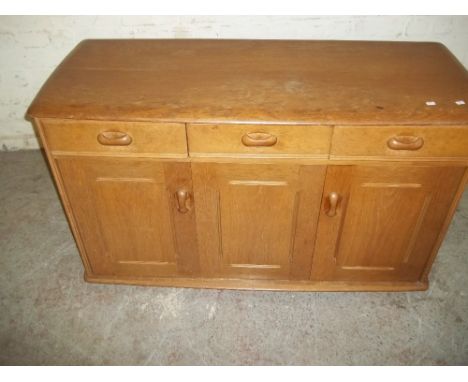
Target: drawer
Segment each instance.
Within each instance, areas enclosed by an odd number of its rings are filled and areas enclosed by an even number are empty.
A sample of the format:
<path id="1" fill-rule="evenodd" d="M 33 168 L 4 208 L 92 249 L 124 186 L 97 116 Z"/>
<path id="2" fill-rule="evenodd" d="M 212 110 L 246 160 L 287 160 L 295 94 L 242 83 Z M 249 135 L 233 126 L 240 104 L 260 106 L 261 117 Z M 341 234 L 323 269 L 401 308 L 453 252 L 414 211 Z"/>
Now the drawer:
<path id="1" fill-rule="evenodd" d="M 455 160 L 468 157 L 468 126 L 428 126 L 424 127 L 408 126 L 335 126 L 330 155 L 330 159 L 344 159 L 348 158 L 359 159 L 372 159 L 387 158 L 400 159 L 411 158 L 434 159 L 447 159 Z"/>
<path id="2" fill-rule="evenodd" d="M 172 123 L 121 122 L 62 120 L 46 119 L 40 121 L 48 147 L 53 154 L 68 153 L 85 153 L 97 155 L 137 155 L 161 157 L 187 157 L 186 133 L 184 124 Z"/>
<path id="3" fill-rule="evenodd" d="M 283 125 L 221 124 L 190 124 L 187 131 L 190 156 L 206 156 L 285 157 L 301 157 L 328 158 L 332 128 L 327 126 Z"/>

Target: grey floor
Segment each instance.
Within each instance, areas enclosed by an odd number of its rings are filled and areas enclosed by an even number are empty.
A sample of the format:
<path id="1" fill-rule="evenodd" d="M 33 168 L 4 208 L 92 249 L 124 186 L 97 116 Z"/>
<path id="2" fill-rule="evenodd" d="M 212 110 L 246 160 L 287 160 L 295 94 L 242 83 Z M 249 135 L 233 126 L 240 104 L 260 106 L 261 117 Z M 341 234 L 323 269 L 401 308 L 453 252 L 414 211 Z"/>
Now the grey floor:
<path id="1" fill-rule="evenodd" d="M 118 286 L 109 286 L 84 283 L 82 276 L 82 266 L 70 231 L 42 155 L 37 151 L 0 153 L 0 364 L 131 364 L 200 365 L 205 364 L 266 365 L 292 364 L 296 365 L 353 364 L 468 364 L 468 197 L 467 192 L 456 214 L 431 275 L 431 286 L 427 292 L 398 293 L 309 293 L 229 291 Z"/>

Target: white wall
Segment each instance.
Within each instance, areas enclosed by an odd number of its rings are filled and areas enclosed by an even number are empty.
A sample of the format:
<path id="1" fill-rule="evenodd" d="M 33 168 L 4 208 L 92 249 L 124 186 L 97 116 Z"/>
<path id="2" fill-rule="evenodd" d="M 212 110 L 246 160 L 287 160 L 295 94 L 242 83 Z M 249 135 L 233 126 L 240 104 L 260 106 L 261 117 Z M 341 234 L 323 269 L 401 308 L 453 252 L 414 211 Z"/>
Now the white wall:
<path id="1" fill-rule="evenodd" d="M 307 39 L 411 40 L 416 41 L 438 41 L 444 43 L 458 58 L 468 68 L 468 16 L 305 16 L 301 17 L 283 16 L 132 16 L 0 16 L 0 150 L 11 150 L 37 148 L 38 144 L 30 123 L 23 119 L 26 109 L 44 81 L 61 60 L 80 40 L 88 38 L 246 38 Z"/>

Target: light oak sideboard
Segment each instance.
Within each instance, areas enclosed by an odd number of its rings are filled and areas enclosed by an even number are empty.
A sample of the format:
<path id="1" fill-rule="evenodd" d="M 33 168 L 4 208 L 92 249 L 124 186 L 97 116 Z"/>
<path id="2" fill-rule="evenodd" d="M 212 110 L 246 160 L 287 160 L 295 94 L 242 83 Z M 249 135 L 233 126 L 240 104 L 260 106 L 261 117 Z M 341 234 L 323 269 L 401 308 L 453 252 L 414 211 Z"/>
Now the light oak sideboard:
<path id="1" fill-rule="evenodd" d="M 86 280 L 91 282 L 190 287 L 320 291 L 382 291 L 425 290 L 428 286 L 428 275 L 468 179 L 468 72 L 442 44 L 433 43 L 334 41 L 226 40 L 85 40 L 76 47 L 50 77 L 28 110 L 40 137 L 84 265 Z"/>

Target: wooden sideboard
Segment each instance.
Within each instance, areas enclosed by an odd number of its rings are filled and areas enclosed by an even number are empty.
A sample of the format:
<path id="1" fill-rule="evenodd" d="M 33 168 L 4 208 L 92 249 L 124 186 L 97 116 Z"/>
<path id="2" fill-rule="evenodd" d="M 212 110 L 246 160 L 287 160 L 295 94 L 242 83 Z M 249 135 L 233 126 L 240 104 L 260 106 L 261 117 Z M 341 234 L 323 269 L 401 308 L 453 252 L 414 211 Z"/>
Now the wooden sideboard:
<path id="1" fill-rule="evenodd" d="M 85 268 L 85 279 L 92 282 L 191 287 L 320 291 L 382 291 L 425 290 L 428 286 L 428 275 L 465 186 L 468 176 L 468 73 L 443 45 L 432 43 L 332 41 L 166 40 L 87 40 L 80 43 L 48 79 L 28 111 L 38 131 Z"/>

